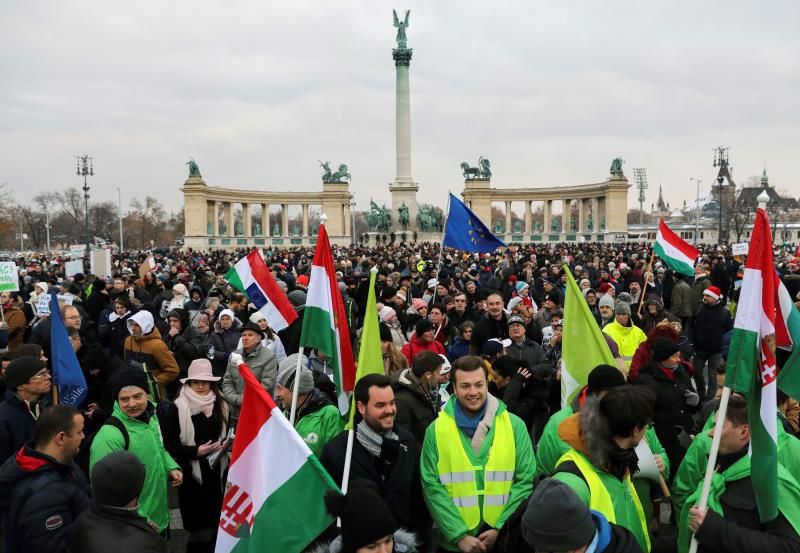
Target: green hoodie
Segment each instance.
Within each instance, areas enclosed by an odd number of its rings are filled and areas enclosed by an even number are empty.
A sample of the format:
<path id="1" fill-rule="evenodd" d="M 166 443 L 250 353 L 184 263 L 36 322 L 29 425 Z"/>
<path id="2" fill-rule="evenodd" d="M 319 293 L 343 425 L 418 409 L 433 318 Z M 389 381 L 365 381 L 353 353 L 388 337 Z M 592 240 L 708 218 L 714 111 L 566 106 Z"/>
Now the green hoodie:
<path id="1" fill-rule="evenodd" d="M 139 498 L 139 514 L 158 526 L 159 532 L 168 528 L 170 520 L 168 502 L 168 473 L 175 469 L 180 470 L 180 466 L 167 452 L 164 447 L 158 420 L 154 413 L 146 423 L 127 416 L 115 401 L 112 416 L 122 421 L 129 434 L 129 451 L 137 456 L 147 468 L 143 488 Z M 90 458 L 90 471 L 98 461 L 110 453 L 124 449 L 124 438 L 118 429 L 110 425 L 103 425 L 95 436 L 91 445 Z M 151 403 L 151 408 L 155 410 L 155 405 Z"/>
<path id="2" fill-rule="evenodd" d="M 458 551 L 457 542 L 468 534 L 468 529 L 440 480 L 437 467 L 438 463 L 438 451 L 436 446 L 435 423 L 427 427 L 421 457 L 420 468 L 424 497 L 429 510 L 439 529 L 439 545 L 446 550 Z M 532 493 L 533 481 L 536 471 L 536 462 L 528 430 L 523 421 L 513 414 L 509 413 L 516 447 L 515 473 L 509 499 L 495 529 L 500 529 L 505 522 Z M 490 448 L 494 438 L 495 426 L 493 423 L 478 455 L 474 454 L 470 439 L 462 432 L 458 432 L 463 449 L 474 466 L 484 466 L 488 461 Z M 455 418 L 454 396 L 444 405 L 443 410 Z M 476 485 L 479 491 L 484 488 L 483 471 L 477 471 Z M 506 405 L 497 399 L 499 405 L 495 417 L 506 411 Z M 481 525 L 471 533 L 476 535 Z"/>

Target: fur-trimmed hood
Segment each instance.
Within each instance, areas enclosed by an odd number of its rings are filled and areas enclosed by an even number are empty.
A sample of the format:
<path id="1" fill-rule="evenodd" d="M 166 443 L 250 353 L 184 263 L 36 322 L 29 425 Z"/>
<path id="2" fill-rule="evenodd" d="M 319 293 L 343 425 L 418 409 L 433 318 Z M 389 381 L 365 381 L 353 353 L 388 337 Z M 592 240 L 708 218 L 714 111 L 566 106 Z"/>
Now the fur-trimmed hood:
<path id="1" fill-rule="evenodd" d="M 399 529 L 394 534 L 394 553 L 418 553 L 417 540 L 415 534 L 405 529 Z M 342 551 L 342 540 L 340 535 L 332 541 L 326 544 L 320 544 L 311 549 L 305 551 L 307 553 L 347 553 Z"/>
<path id="2" fill-rule="evenodd" d="M 610 460 L 610 454 L 613 448 L 610 429 L 607 423 L 599 412 L 599 399 L 588 395 L 583 406 L 578 413 L 567 418 L 559 425 L 558 434 L 563 441 L 587 457 L 592 464 L 598 467 L 608 467 Z"/>

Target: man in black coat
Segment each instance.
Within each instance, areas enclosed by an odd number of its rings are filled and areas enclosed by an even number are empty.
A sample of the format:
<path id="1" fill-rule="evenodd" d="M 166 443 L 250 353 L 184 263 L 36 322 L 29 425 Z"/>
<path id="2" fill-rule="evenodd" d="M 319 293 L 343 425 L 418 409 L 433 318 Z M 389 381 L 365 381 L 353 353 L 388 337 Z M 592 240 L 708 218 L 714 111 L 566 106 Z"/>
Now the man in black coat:
<path id="1" fill-rule="evenodd" d="M 33 443 L 23 447 L 0 467 L 0 511 L 3 515 L 6 553 L 17 553 L 33 551 L 52 553 L 64 552 L 67 530 L 76 518 L 89 506 L 88 486 L 84 477 L 72 460 L 77 453 L 84 437 L 83 428 L 83 416 L 74 408 L 64 405 L 56 405 L 49 408 L 37 419 Z"/>
<path id="2" fill-rule="evenodd" d="M 66 545 L 66 553 L 107 553 L 113 545 L 113 553 L 167 553 L 167 541 L 160 536 L 137 511 L 138 501 L 145 479 L 145 467 L 136 456 L 127 451 L 115 451 L 97 462 L 92 471 L 92 491 L 93 499 L 87 511 L 82 514 L 69 529 Z"/>
<path id="3" fill-rule="evenodd" d="M 9 458 L 33 437 L 35 422 L 39 414 L 39 401 L 42 396 L 50 392 L 51 386 L 51 376 L 42 360 L 38 358 L 29 356 L 23 356 L 12 360 L 5 372 L 5 383 L 7 387 L 5 398 L 0 405 L 0 464 Z"/>
<path id="4" fill-rule="evenodd" d="M 504 310 L 504 304 L 502 295 L 498 292 L 490 292 L 486 299 L 487 312 L 485 316 L 478 321 L 473 332 L 471 346 L 474 354 L 481 355 L 483 344 L 487 341 L 492 338 L 504 339 L 508 337 L 508 332 L 507 317 Z"/>
<path id="5" fill-rule="evenodd" d="M 419 473 L 419 447 L 410 432 L 403 427 L 395 425 L 396 410 L 391 378 L 378 374 L 371 374 L 363 377 L 356 383 L 354 394 L 356 407 L 361 419 L 355 427 L 350 474 L 350 481 L 362 478 L 370 480 L 376 484 L 383 499 L 389 507 L 398 525 L 413 530 L 422 536 L 427 530 L 429 517 L 423 500 Z M 341 485 L 345 461 L 348 431 L 344 431 L 328 443 L 322 451 L 320 461 L 337 484 Z"/>
<path id="6" fill-rule="evenodd" d="M 690 342 L 694 345 L 695 354 L 693 360 L 693 364 L 695 371 L 694 376 L 700 398 L 711 399 L 715 397 L 717 386 L 716 374 L 722 362 L 723 340 L 724 334 L 733 328 L 733 323 L 729 310 L 722 302 L 723 294 L 716 286 L 710 286 L 703 291 L 702 304 L 695 312 L 687 331 Z M 707 375 L 703 374 L 707 364 Z"/>

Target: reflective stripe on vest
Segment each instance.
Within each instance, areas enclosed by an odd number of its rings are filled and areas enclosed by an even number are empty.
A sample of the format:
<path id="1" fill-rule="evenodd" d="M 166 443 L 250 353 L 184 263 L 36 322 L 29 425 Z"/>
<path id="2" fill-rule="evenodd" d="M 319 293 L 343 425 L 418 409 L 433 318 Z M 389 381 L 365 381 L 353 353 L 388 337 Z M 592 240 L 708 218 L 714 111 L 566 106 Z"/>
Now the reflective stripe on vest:
<path id="1" fill-rule="evenodd" d="M 486 466 L 474 466 L 463 447 L 459 431 L 453 417 L 442 410 L 434 423 L 438 461 L 437 467 L 440 480 L 469 530 L 477 528 L 482 521 L 492 526 L 496 524 L 502 514 L 509 499 L 515 471 L 516 451 L 513 430 L 507 410 L 496 417 L 494 423 L 494 432 Z M 483 471 L 484 490 L 478 490 L 477 471 Z M 478 500 L 483 494 L 483 502 Z"/>
<path id="2" fill-rule="evenodd" d="M 567 461 L 571 461 L 575 464 L 589 488 L 590 496 L 589 508 L 603 514 L 609 522 L 616 523 L 616 514 L 610 494 L 597 474 L 593 465 L 580 453 L 572 448 L 557 461 L 556 467 Z M 647 547 L 646 551 L 650 551 L 650 544 L 648 524 L 645 518 L 642 506 L 628 472 L 625 478 L 625 484 L 631 496 L 641 524 Z"/>

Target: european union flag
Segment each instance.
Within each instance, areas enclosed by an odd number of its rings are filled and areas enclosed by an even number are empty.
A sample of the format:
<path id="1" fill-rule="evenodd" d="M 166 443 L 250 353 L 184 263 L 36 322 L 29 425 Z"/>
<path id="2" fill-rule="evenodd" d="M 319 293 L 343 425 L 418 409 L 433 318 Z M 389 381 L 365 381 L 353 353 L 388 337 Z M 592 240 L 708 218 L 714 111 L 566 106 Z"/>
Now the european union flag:
<path id="1" fill-rule="evenodd" d="M 471 252 L 492 252 L 499 247 L 506 247 L 505 243 L 496 237 L 474 213 L 460 200 L 450 192 L 449 212 L 446 223 L 445 234 L 442 245 Z"/>
<path id="2" fill-rule="evenodd" d="M 52 293 L 50 300 L 51 345 L 53 385 L 58 386 L 59 403 L 78 408 L 83 404 L 88 393 L 88 388 L 81 368 L 71 344 L 63 322 L 56 293 Z"/>

